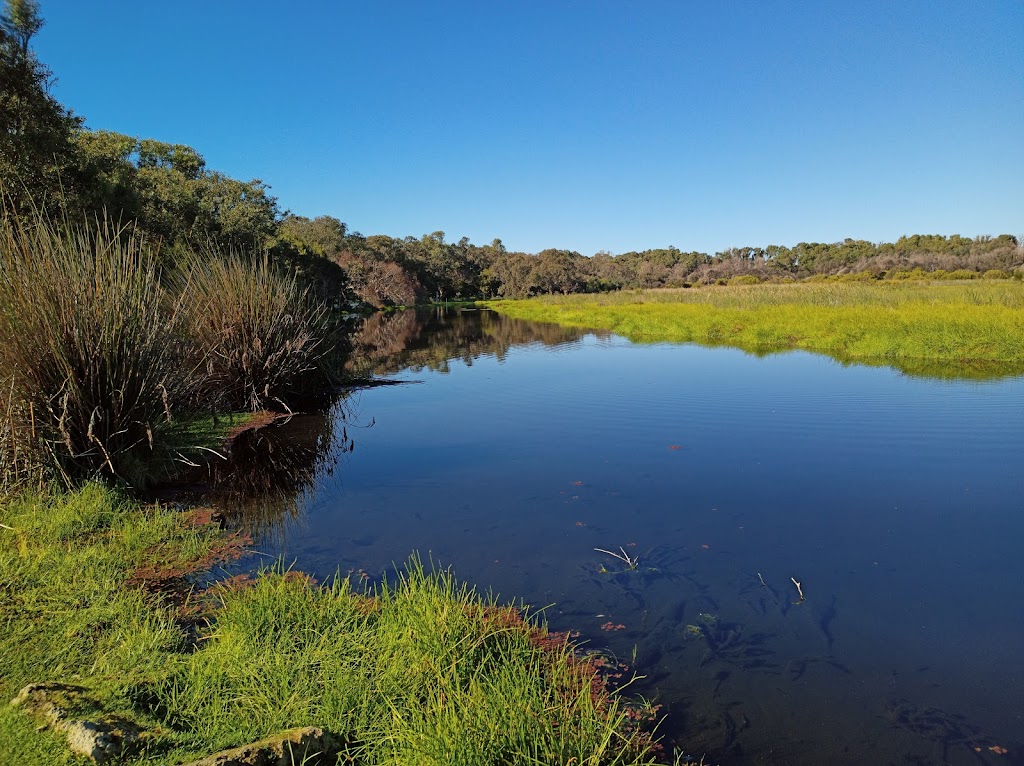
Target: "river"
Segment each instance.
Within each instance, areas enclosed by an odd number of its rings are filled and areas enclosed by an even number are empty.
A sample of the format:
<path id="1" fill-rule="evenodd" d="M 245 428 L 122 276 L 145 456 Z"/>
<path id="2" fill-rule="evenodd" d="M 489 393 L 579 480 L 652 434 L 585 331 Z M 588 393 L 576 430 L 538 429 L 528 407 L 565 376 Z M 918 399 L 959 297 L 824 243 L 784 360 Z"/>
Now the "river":
<path id="1" fill-rule="evenodd" d="M 326 580 L 339 572 L 376 583 L 416 551 L 481 590 L 541 612 L 552 629 L 578 632 L 585 649 L 610 653 L 642 676 L 630 688 L 665 705 L 662 732 L 691 757 L 726 764 L 1021 763 L 1024 739 L 1024 377 L 989 381 L 914 378 L 885 367 L 847 366 L 822 356 L 795 352 L 756 357 L 735 349 L 665 344 L 634 344 L 617 336 L 518 322 L 479 310 L 372 317 L 357 339 L 356 373 L 395 383 L 349 391 L 327 416 L 303 416 L 257 437 L 277 467 L 256 469 L 242 481 L 248 512 L 234 522 L 251 528 L 261 553 L 238 564 L 244 567 L 275 557 Z"/>

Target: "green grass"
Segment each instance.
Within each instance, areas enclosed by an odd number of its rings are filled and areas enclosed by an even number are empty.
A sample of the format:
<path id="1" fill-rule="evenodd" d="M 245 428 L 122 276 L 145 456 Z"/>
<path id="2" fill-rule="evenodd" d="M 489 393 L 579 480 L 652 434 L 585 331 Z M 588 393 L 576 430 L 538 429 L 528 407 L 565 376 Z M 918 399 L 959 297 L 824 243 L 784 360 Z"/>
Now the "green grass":
<path id="1" fill-rule="evenodd" d="M 10 700 L 22 685 L 36 681 L 57 681 L 86 685 L 104 702 L 104 711 L 139 716 L 132 698 L 138 689 L 163 679 L 170 669 L 166 661 L 184 648 L 184 636 L 172 611 L 138 589 L 125 584 L 138 568 L 154 562 L 180 569 L 208 554 L 216 542 L 211 531 L 185 527 L 180 514 L 156 508 L 146 510 L 97 484 L 89 484 L 69 494 L 27 494 L 0 505 L 0 605 L 0 704 Z M 33 730 L 36 724 L 5 704 L 0 705 L 0 763 L 73 763 L 56 735 Z"/>
<path id="2" fill-rule="evenodd" d="M 1024 284 L 989 281 L 965 283 L 924 283 L 747 285 L 536 298 L 525 301 L 487 301 L 486 306 L 511 317 L 615 332 L 638 342 L 689 342 L 737 347 L 758 354 L 797 348 L 827 354 L 841 361 L 890 365 L 908 373 L 955 377 L 995 377 L 1024 373 Z"/>
<path id="3" fill-rule="evenodd" d="M 344 762 L 362 764 L 653 764 L 656 748 L 635 721 L 655 717 L 652 708 L 632 706 L 602 685 L 596 666 L 579 658 L 569 645 L 523 619 L 519 610 L 500 606 L 458 583 L 448 571 L 427 571 L 415 559 L 374 593 L 365 593 L 341 579 L 322 587 L 295 572 L 268 570 L 247 584 L 222 584 L 203 597 L 210 624 L 194 647 L 177 621 L 181 615 L 164 602 L 126 584 L 138 567 L 165 560 L 178 567 L 206 556 L 217 541 L 207 529 L 188 529 L 180 514 L 140 507 L 93 483 L 70 495 L 26 495 L 0 508 L 0 703 L 29 682 L 56 681 L 86 686 L 93 698 L 81 715 L 115 714 L 135 721 L 151 732 L 145 752 L 130 762 L 174 764 L 299 725 L 320 725 L 350 743 Z M 0 763 L 72 764 L 57 735 L 40 730 L 19 711 L 0 704 Z"/>

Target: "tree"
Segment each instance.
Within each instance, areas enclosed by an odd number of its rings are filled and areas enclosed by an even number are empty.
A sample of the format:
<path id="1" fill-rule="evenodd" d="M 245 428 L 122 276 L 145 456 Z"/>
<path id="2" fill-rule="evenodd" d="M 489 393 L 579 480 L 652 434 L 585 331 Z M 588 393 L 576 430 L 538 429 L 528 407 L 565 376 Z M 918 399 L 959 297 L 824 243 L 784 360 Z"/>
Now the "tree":
<path id="1" fill-rule="evenodd" d="M 535 258 L 519 252 L 503 252 L 497 257 L 492 265 L 484 271 L 483 278 L 488 282 L 489 290 L 505 298 L 518 299 L 529 297 L 535 289 L 534 272 Z"/>
<path id="2" fill-rule="evenodd" d="M 312 220 L 302 216 L 286 215 L 280 222 L 277 228 L 276 243 L 289 245 L 305 255 L 332 258 L 345 249 L 347 228 L 345 223 L 331 216 L 319 216 Z"/>
<path id="3" fill-rule="evenodd" d="M 72 138 L 82 122 L 50 95 L 51 72 L 36 59 L 31 49 L 31 40 L 43 25 L 36 0 L 8 0 L 0 12 L 0 176 L 5 182 L 4 193 L 9 196 L 16 212 L 46 205 L 48 200 L 60 198 L 62 193 L 73 194 L 75 149 Z"/>
<path id="4" fill-rule="evenodd" d="M 538 252 L 533 274 L 536 283 L 541 290 L 548 293 L 560 292 L 564 294 L 577 291 L 581 282 L 580 276 L 581 272 L 580 263 L 583 259 L 582 255 L 573 251 L 555 249 L 551 248 Z"/>

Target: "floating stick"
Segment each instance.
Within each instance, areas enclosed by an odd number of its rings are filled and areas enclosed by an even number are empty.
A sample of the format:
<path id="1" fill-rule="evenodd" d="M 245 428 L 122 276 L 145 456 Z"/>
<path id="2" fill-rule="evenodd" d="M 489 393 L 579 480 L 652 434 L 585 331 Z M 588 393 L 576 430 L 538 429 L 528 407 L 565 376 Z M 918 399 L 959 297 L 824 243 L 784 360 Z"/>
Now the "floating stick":
<path id="1" fill-rule="evenodd" d="M 757 575 L 760 581 L 761 587 L 766 587 L 766 583 L 762 576 L 760 572 L 758 572 Z"/>
<path id="2" fill-rule="evenodd" d="M 624 548 L 620 546 L 621 555 L 604 549 L 597 548 L 593 549 L 598 552 L 602 552 L 607 554 L 626 563 L 631 570 L 635 570 L 638 565 L 638 558 L 630 558 L 628 554 L 625 552 Z"/>
<path id="3" fill-rule="evenodd" d="M 795 578 L 791 577 L 791 580 L 794 584 L 798 592 L 799 598 L 800 603 L 806 599 L 802 590 L 801 583 L 795 580 Z"/>

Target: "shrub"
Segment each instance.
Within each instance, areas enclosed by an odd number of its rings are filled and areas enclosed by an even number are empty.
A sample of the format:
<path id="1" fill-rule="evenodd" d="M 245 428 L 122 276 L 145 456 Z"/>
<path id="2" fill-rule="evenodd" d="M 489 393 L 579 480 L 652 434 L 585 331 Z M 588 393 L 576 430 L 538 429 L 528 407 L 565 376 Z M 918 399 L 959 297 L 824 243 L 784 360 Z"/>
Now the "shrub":
<path id="1" fill-rule="evenodd" d="M 185 330 L 195 362 L 204 369 L 200 404 L 212 408 L 223 407 L 255 410 L 275 406 L 288 408 L 287 402 L 322 392 L 330 381 L 330 366 L 337 341 L 331 328 L 328 307 L 321 301 L 315 300 L 298 283 L 296 277 L 283 274 L 274 267 L 267 254 L 248 259 L 237 253 L 221 256 L 206 253 L 203 257 L 192 256 L 184 266 L 179 283 L 185 306 Z"/>
<path id="2" fill-rule="evenodd" d="M 758 284 L 762 281 L 758 276 L 751 274 L 747 274 L 743 275 L 737 275 L 730 278 L 728 283 L 731 285 L 751 285 Z"/>
<path id="3" fill-rule="evenodd" d="M 978 273 L 972 270 L 964 269 L 956 269 L 947 273 L 945 277 L 946 279 L 955 280 L 960 280 L 975 279 L 979 277 Z"/>
<path id="4" fill-rule="evenodd" d="M 0 381 L 4 381 L 4 408 L 8 416 L 4 460 L 6 469 L 31 455 L 42 458 L 64 478 L 101 475 L 135 481 L 151 454 L 156 440 L 170 422 L 173 406 L 187 398 L 192 381 L 174 342 L 177 320 L 176 307 L 162 289 L 153 254 L 133 229 L 102 221 L 86 226 L 47 220 L 17 221 L 5 214 L 0 217 Z"/>

